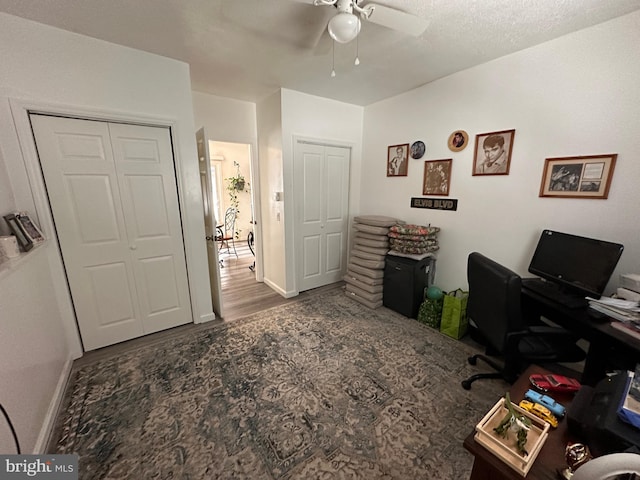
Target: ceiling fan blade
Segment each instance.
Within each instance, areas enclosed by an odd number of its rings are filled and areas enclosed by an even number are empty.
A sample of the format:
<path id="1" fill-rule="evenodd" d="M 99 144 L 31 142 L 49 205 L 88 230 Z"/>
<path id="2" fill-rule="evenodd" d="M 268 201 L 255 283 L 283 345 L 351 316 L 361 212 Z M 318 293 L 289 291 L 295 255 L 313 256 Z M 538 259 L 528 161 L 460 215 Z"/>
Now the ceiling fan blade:
<path id="1" fill-rule="evenodd" d="M 362 7 L 374 7 L 372 12 L 368 18 L 370 22 L 417 37 L 424 33 L 429 23 L 426 19 L 385 6 L 373 3 L 368 3 Z"/>
<path id="2" fill-rule="evenodd" d="M 224 0 L 222 4 L 222 13 L 224 20 L 237 26 L 265 41 L 279 41 L 296 48 L 301 48 L 307 50 L 314 49 L 318 44 L 325 31 L 328 20 L 334 13 L 334 9 L 328 8 L 319 9 L 312 4 L 313 0 L 301 1 L 295 0 L 271 0 L 267 2 L 263 0 Z"/>

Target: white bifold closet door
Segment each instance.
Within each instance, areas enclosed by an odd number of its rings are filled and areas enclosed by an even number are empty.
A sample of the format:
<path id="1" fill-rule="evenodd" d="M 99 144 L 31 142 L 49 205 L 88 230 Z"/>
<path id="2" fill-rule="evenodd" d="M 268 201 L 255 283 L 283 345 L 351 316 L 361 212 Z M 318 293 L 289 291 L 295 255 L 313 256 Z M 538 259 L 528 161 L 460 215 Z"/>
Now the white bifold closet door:
<path id="1" fill-rule="evenodd" d="M 103 122 L 32 114 L 31 122 L 84 349 L 88 351 L 187 323 L 191 321 L 188 284 L 170 132 L 168 128 Z"/>
<path id="2" fill-rule="evenodd" d="M 350 148 L 315 144 L 297 140 L 294 150 L 294 189 L 296 224 L 297 290 L 303 291 L 341 281 L 346 271 L 349 204 L 348 206 L 350 152 Z"/>

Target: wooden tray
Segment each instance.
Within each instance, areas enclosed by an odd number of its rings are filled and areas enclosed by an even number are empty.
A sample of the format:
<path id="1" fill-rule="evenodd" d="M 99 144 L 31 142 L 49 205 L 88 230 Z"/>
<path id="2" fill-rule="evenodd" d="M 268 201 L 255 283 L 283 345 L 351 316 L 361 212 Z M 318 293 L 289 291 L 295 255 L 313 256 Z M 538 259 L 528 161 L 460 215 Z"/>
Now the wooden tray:
<path id="1" fill-rule="evenodd" d="M 512 468 L 522 475 L 526 476 L 548 436 L 549 424 L 512 403 L 513 409 L 530 419 L 532 424 L 528 433 L 526 448 L 529 454 L 524 456 L 518 452 L 516 444 L 517 440 L 515 432 L 510 432 L 506 439 L 495 433 L 493 429 L 502 421 L 508 411 L 504 404 L 505 398 L 501 398 L 476 426 L 475 440 L 482 445 Z"/>

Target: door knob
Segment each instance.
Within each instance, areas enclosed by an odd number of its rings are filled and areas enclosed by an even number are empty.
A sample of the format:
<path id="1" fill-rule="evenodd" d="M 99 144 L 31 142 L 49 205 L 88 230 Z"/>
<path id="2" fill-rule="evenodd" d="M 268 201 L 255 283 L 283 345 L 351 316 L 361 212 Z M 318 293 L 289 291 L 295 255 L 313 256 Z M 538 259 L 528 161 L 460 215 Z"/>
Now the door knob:
<path id="1" fill-rule="evenodd" d="M 207 241 L 214 241 L 215 239 L 215 237 L 213 236 L 207 236 L 205 237 Z"/>
<path id="2" fill-rule="evenodd" d="M 130 246 L 130 250 L 136 250 L 137 248 L 138 247 L 134 244 L 133 244 L 131 245 Z"/>

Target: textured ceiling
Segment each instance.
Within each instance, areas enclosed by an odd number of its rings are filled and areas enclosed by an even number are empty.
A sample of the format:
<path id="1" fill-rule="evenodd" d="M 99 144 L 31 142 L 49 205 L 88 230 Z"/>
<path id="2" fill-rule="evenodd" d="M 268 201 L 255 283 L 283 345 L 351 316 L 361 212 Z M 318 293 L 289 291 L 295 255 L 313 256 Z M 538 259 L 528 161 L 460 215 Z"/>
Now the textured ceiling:
<path id="1" fill-rule="evenodd" d="M 353 66 L 357 42 L 335 45 L 335 78 L 330 77 L 332 61 L 332 43 L 325 31 L 326 23 L 335 10 L 332 6 L 313 7 L 310 0 L 0 0 L 0 11 L 100 39 L 184 61 L 190 64 L 193 90 L 243 100 L 258 101 L 282 87 L 360 105 L 366 105 L 403 92 L 461 70 L 640 9 L 639 0 L 376 0 L 381 4 L 423 17 L 429 21 L 428 29 L 418 39 L 365 21 L 357 43 L 361 65 Z"/>

